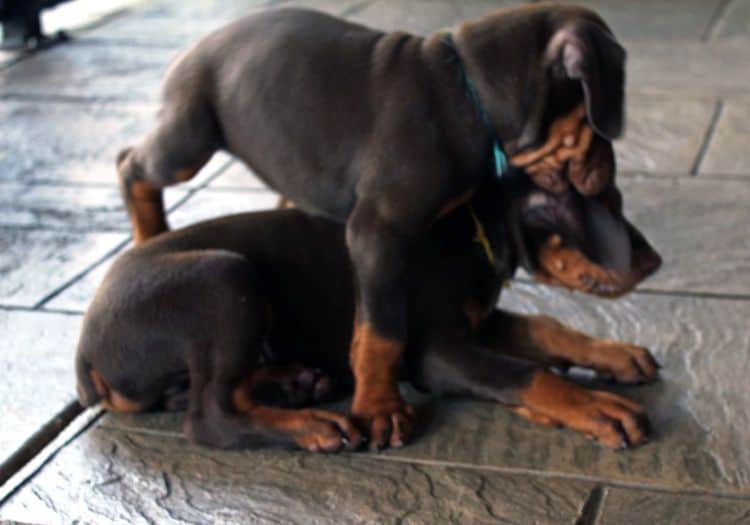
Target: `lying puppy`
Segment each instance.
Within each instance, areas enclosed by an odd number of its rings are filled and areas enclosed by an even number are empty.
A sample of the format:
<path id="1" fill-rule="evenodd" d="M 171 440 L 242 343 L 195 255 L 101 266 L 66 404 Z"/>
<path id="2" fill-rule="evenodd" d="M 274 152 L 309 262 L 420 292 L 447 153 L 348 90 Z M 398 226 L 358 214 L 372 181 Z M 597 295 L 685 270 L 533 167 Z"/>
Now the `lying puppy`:
<path id="1" fill-rule="evenodd" d="M 159 236 L 125 253 L 114 263 L 87 312 L 77 354 L 78 393 L 81 403 L 88 406 L 100 400 L 113 411 L 141 411 L 160 405 L 179 407 L 187 388 L 186 434 L 195 442 L 218 447 L 241 447 L 270 442 L 293 443 L 318 452 L 358 447 L 363 436 L 344 416 L 317 410 L 287 410 L 259 405 L 253 391 L 275 373 L 272 367 L 300 364 L 352 385 L 348 348 L 355 320 L 353 279 L 343 225 L 291 209 L 242 214 L 213 220 Z M 519 264 L 540 280 L 604 296 L 616 296 L 628 291 L 660 265 L 660 258 L 639 232 L 622 216 L 620 194 L 612 183 L 598 198 L 585 198 L 572 191 L 557 195 L 538 190 L 520 171 L 510 171 L 502 179 L 488 178 L 470 202 L 434 223 L 426 237 L 413 243 L 404 286 L 409 296 L 409 338 L 402 369 L 403 377 L 429 392 L 464 395 L 499 402 L 535 422 L 572 428 L 615 448 L 641 444 L 649 431 L 646 415 L 638 404 L 611 393 L 587 390 L 547 370 L 550 365 L 576 365 L 591 368 L 626 384 L 654 380 L 658 367 L 647 350 L 632 345 L 595 339 L 576 332 L 547 317 L 517 315 L 494 309 L 502 286 Z M 309 380 L 311 389 L 324 387 Z"/>
<path id="2" fill-rule="evenodd" d="M 412 242 L 424 242 L 423 235 L 434 221 L 466 201 L 476 192 L 495 158 L 502 167 L 502 149 L 512 165 L 522 167 L 538 185 L 560 193 L 571 183 L 582 195 L 597 195 L 614 171 L 611 142 L 623 128 L 625 52 L 596 13 L 583 8 L 550 4 L 536 4 L 493 13 L 424 38 L 400 32 L 385 33 L 305 9 L 269 9 L 238 20 L 203 38 L 171 66 L 164 84 L 162 107 L 154 130 L 118 157 L 118 169 L 136 244 L 167 229 L 161 195 L 163 187 L 190 179 L 218 148 L 228 151 L 251 167 L 263 181 L 303 209 L 347 224 L 347 244 L 357 280 L 356 322 L 351 350 L 356 382 L 351 411 L 363 421 L 373 441 L 405 441 L 407 433 L 389 434 L 390 421 L 399 420 L 396 430 L 409 428 L 411 410 L 401 399 L 393 373 L 410 336 L 405 274 Z"/>

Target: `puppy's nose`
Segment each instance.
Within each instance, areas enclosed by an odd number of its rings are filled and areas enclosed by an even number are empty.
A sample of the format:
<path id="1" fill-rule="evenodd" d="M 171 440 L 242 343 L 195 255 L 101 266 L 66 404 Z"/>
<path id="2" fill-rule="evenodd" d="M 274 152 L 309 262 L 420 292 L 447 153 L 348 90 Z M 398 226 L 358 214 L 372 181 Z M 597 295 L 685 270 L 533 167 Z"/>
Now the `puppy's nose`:
<path id="1" fill-rule="evenodd" d="M 662 258 L 656 251 L 649 249 L 643 251 L 639 256 L 638 262 L 640 271 L 644 277 L 651 275 L 661 267 L 662 263 Z"/>

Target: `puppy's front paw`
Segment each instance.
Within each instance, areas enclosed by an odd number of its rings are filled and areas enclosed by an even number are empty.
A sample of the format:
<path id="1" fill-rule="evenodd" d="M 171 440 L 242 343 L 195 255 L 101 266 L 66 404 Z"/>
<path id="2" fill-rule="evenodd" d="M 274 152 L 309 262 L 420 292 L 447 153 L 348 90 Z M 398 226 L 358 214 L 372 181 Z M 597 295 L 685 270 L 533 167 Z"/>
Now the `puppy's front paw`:
<path id="1" fill-rule="evenodd" d="M 355 450 L 362 444 L 363 436 L 355 426 L 347 417 L 331 412 L 311 409 L 299 411 L 299 429 L 294 432 L 294 440 L 301 447 L 311 452 L 337 452 L 343 449 Z"/>
<path id="2" fill-rule="evenodd" d="M 387 447 L 402 447 L 409 439 L 413 431 L 414 410 L 399 397 L 385 401 L 364 403 L 354 403 L 352 410 L 352 416 L 369 435 L 370 443 L 370 449 L 377 451 Z"/>
<path id="3" fill-rule="evenodd" d="M 660 366 L 648 349 L 635 345 L 613 341 L 599 341 L 590 355 L 591 367 L 603 376 L 608 377 L 619 383 L 628 384 L 641 384 L 657 380 Z"/>
<path id="4" fill-rule="evenodd" d="M 598 441 L 609 448 L 620 449 L 637 446 L 645 443 L 651 431 L 650 422 L 642 406 L 626 398 L 609 392 L 589 390 L 546 371 L 540 371 L 535 374 L 526 390 L 521 395 L 524 410 L 520 411 L 520 415 L 547 425 L 557 424 L 579 432 Z M 526 410 L 534 417 L 528 417 Z"/>

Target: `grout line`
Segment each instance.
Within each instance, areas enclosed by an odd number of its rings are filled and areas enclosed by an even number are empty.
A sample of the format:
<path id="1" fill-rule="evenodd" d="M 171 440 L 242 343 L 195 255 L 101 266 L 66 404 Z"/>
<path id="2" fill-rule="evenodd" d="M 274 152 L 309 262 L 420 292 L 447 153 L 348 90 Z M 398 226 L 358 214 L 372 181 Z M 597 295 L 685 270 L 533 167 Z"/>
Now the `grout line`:
<path id="1" fill-rule="evenodd" d="M 47 303 L 59 295 L 78 281 L 83 278 L 109 259 L 118 253 L 132 241 L 132 236 L 128 235 L 124 240 L 119 243 L 92 264 L 68 280 L 44 297 L 33 306 L 31 310 L 38 311 L 42 310 Z M 193 196 L 202 186 L 189 190 L 169 208 L 165 209 L 165 215 L 167 215 L 183 204 Z M 44 309 L 47 311 L 54 311 L 54 309 Z"/>
<path id="2" fill-rule="evenodd" d="M 34 457 L 39 451 L 45 447 L 72 421 L 84 410 L 76 400 L 68 404 L 28 438 L 17 450 L 12 453 L 8 459 L 0 464 L 0 487 Z"/>
<path id="3" fill-rule="evenodd" d="M 71 104 L 96 104 L 109 105 L 120 102 L 124 105 L 130 101 L 116 97 L 81 96 L 73 95 L 38 93 L 19 93 L 11 91 L 0 94 L 0 100 L 27 102 L 60 103 Z M 136 104 L 131 102 L 132 105 Z"/>
<path id="4" fill-rule="evenodd" d="M 57 296 L 76 282 L 90 273 L 108 259 L 123 249 L 131 240 L 131 236 L 127 236 L 124 240 L 119 243 L 112 249 L 107 252 L 92 264 L 68 280 L 48 294 L 36 303 L 33 307 L 34 310 L 40 310 L 44 305 Z"/>
<path id="5" fill-rule="evenodd" d="M 603 509 L 604 501 L 607 495 L 607 489 L 601 485 L 596 485 L 591 490 L 581 509 L 579 516 L 574 525 L 596 525 L 599 521 L 601 517 Z"/>
<path id="6" fill-rule="evenodd" d="M 55 458 L 58 453 L 91 427 L 102 415 L 104 411 L 99 404 L 86 410 L 79 405 L 77 401 L 72 401 L 59 414 L 33 435 L 26 443 L 11 459 L 14 463 L 9 467 L 6 461 L 2 466 L 3 472 L 7 467 L 10 477 L 0 476 L 0 506 L 25 485 L 51 461 Z M 10 472 L 11 467 L 16 467 L 15 472 Z M 25 457 L 25 462 L 20 461 Z M 24 452 L 23 456 L 18 454 Z M 29 456 L 32 451 L 33 455 Z"/>
<path id="7" fill-rule="evenodd" d="M 746 492 L 677 487 L 646 482 L 637 482 L 611 479 L 593 475 L 579 474 L 548 470 L 536 470 L 531 468 L 482 465 L 457 461 L 434 459 L 425 459 L 391 455 L 386 452 L 353 452 L 350 456 L 368 459 L 420 465 L 443 468 L 456 468 L 466 470 L 493 472 L 499 474 L 594 483 L 598 486 L 600 494 L 590 494 L 587 503 L 589 507 L 589 515 L 593 510 L 597 519 L 608 488 L 618 488 L 631 490 L 659 492 L 665 494 L 714 497 L 726 499 L 750 501 L 750 493 Z M 120 432 L 171 438 L 183 441 L 188 439 L 181 433 L 148 428 L 121 426 L 103 423 L 102 428 Z M 595 525 L 596 521 L 582 523 L 588 525 Z M 586 511 L 584 504 L 581 515 Z"/>
<path id="8" fill-rule="evenodd" d="M 93 271 L 107 260 L 118 253 L 131 242 L 132 236 L 128 235 L 124 240 L 119 243 L 92 264 L 77 274 L 49 293 L 31 307 L 28 311 L 39 311 L 44 310 L 50 312 L 66 312 L 65 310 L 51 309 L 43 308 L 47 303 L 56 297 L 75 283 Z M 208 180 L 194 188 L 187 189 L 182 197 L 177 200 L 174 204 L 165 210 L 165 214 L 168 215 L 187 201 L 207 184 L 224 172 L 231 164 L 234 160 L 230 159 L 215 171 L 217 172 L 206 179 Z"/>
<path id="9" fill-rule="evenodd" d="M 668 172 L 640 170 L 625 170 L 616 172 L 618 177 L 624 177 L 625 179 L 641 177 L 650 179 L 673 180 L 690 180 L 693 178 L 689 172 Z M 750 183 L 750 170 L 746 173 L 736 173 L 704 172 L 701 173 L 701 180 L 710 179 L 716 181 L 725 181 L 746 182 Z"/>
<path id="10" fill-rule="evenodd" d="M 256 194 L 269 193 L 274 194 L 278 194 L 276 191 L 265 187 L 253 188 L 238 186 L 216 186 L 214 187 L 202 187 L 201 189 L 208 193 L 218 193 L 249 194 L 247 195 Z"/>
<path id="11" fill-rule="evenodd" d="M 87 47 L 103 47 L 122 48 L 145 49 L 151 49 L 171 51 L 175 54 L 186 48 L 191 43 L 200 39 L 202 35 L 197 35 L 188 41 L 181 43 L 172 43 L 152 41 L 143 41 L 126 38 L 120 38 L 94 37 L 82 35 L 77 35 L 81 38 L 71 40 L 72 44 Z"/>
<path id="12" fill-rule="evenodd" d="M 750 300 L 750 294 L 734 294 L 714 292 L 667 290 L 663 290 L 651 288 L 636 288 L 627 295 L 644 295 L 673 297 L 703 299 L 708 299 L 740 301 Z M 520 277 L 511 279 L 511 282 L 528 285 L 536 287 L 548 285 L 523 277 Z"/>
<path id="13" fill-rule="evenodd" d="M 647 295 L 672 297 L 706 299 L 742 301 L 750 300 L 750 294 L 733 294 L 729 293 L 713 292 L 669 290 L 663 290 L 651 288 L 644 288 L 633 291 L 632 293 Z"/>
<path id="14" fill-rule="evenodd" d="M 84 314 L 84 311 L 55 308 L 45 308 L 37 309 L 33 307 L 14 305 L 8 305 L 0 304 L 0 311 L 19 312 L 38 313 L 57 314 L 73 316 L 79 316 Z"/>
<path id="15" fill-rule="evenodd" d="M 234 163 L 240 161 L 236 161 L 234 157 L 231 157 L 225 161 L 214 173 L 207 177 L 205 181 L 198 185 L 192 188 L 196 191 L 207 188 L 208 185 L 215 181 L 218 177 L 226 172 Z"/>
<path id="16" fill-rule="evenodd" d="M 119 190 L 117 182 L 89 181 L 65 180 L 45 179 L 28 181 L 20 180 L 12 180 L 0 180 L 0 187 L 6 187 L 19 186 L 25 188 L 34 187 L 69 188 L 86 189 L 90 188 L 99 189 Z"/>
<path id="17" fill-rule="evenodd" d="M 717 6 L 712 15 L 702 35 L 701 40 L 703 42 L 708 42 L 715 39 L 721 20 L 724 18 L 733 2 L 733 0 L 722 0 Z"/>
<path id="18" fill-rule="evenodd" d="M 120 426 L 111 424 L 108 424 L 105 419 L 100 426 L 100 428 L 113 431 L 120 432 L 133 433 L 143 435 L 147 435 L 177 439 L 181 441 L 188 441 L 187 437 L 181 432 L 177 432 L 139 427 Z"/>
<path id="19" fill-rule="evenodd" d="M 128 229 L 114 229 L 106 225 L 100 225 L 93 229 L 82 226 L 75 226 L 67 227 L 57 224 L 47 224 L 41 221 L 37 224 L 19 223 L 10 222 L 0 223 L 0 230 L 8 230 L 30 232 L 53 232 L 75 234 L 85 234 L 89 233 L 96 234 L 118 234 L 127 235 L 131 231 Z"/>
<path id="20" fill-rule="evenodd" d="M 715 109 L 707 130 L 702 144 L 695 159 L 689 174 L 696 177 L 699 173 L 699 170 L 713 138 L 717 126 L 723 110 L 724 104 L 723 100 L 719 99 L 716 103 Z"/>
<path id="21" fill-rule="evenodd" d="M 675 487 L 645 482 L 636 482 L 610 479 L 599 476 L 569 473 L 559 471 L 541 470 L 519 467 L 509 467 L 490 465 L 480 465 L 458 461 L 438 460 L 430 460 L 396 456 L 385 453 L 361 453 L 362 457 L 398 463 L 409 463 L 435 467 L 450 468 L 458 468 L 466 470 L 479 470 L 501 474 L 564 480 L 580 481 L 599 484 L 603 487 L 609 487 L 636 490 L 644 490 L 668 494 L 676 494 L 692 496 L 707 496 L 728 499 L 750 501 L 750 494 L 746 492 Z"/>

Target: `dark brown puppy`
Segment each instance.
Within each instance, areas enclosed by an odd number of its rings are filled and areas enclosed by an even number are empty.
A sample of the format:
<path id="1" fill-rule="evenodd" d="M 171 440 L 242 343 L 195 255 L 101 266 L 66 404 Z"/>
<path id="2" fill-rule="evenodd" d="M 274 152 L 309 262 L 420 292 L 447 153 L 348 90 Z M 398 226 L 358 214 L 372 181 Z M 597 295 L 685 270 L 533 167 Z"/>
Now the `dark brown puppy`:
<path id="1" fill-rule="evenodd" d="M 224 217 L 159 236 L 124 254 L 111 268 L 87 313 L 77 355 L 78 395 L 85 406 L 102 399 L 114 410 L 139 411 L 164 403 L 173 406 L 176 393 L 189 387 L 186 433 L 197 442 L 220 447 L 241 446 L 270 441 L 292 442 L 315 451 L 358 446 L 361 436 L 345 417 L 320 411 L 274 409 L 260 406 L 252 394 L 260 367 L 299 365 L 323 370 L 328 376 L 352 385 L 348 348 L 354 324 L 354 278 L 347 253 L 344 225 L 290 209 Z M 546 370 L 549 365 L 581 365 L 631 384 L 655 378 L 658 369 L 647 350 L 628 344 L 598 340 L 575 332 L 546 317 L 516 315 L 494 309 L 502 284 L 520 264 L 545 280 L 609 297 L 624 293 L 660 266 L 659 257 L 622 215 L 619 191 L 611 184 L 598 198 L 585 198 L 572 191 L 557 196 L 538 189 L 520 171 L 511 171 L 500 180 L 488 177 L 471 201 L 439 220 L 411 248 L 405 283 L 408 304 L 409 336 L 402 375 L 419 387 L 434 392 L 465 395 L 496 401 L 537 422 L 566 426 L 594 437 L 611 448 L 638 444 L 646 438 L 647 420 L 642 408 L 631 401 L 605 392 L 589 391 Z M 401 433 L 384 431 L 393 446 Z M 362 370 L 354 353 L 352 368 Z M 386 443 L 373 440 L 373 448 Z"/>
<path id="2" fill-rule="evenodd" d="M 304 209 L 347 225 L 347 245 L 357 278 L 357 316 L 350 356 L 357 380 L 352 409 L 376 442 L 403 442 L 412 412 L 398 394 L 395 374 L 412 322 L 407 316 L 406 276 L 410 244 L 421 241 L 432 222 L 469 199 L 488 173 L 494 143 L 499 142 L 514 165 L 521 166 L 542 187 L 561 193 L 571 181 L 585 196 L 600 192 L 613 172 L 611 140 L 620 134 L 623 121 L 624 51 L 598 16 L 580 7 L 539 5 L 499 12 L 459 25 L 449 38 L 446 31 L 424 38 L 402 33 L 385 34 L 313 11 L 297 9 L 271 10 L 239 20 L 201 40 L 172 66 L 166 80 L 158 126 L 138 145 L 121 153 L 118 168 L 137 243 L 167 229 L 160 189 L 191 178 L 217 149 L 225 149 L 247 163 L 265 182 Z"/>

